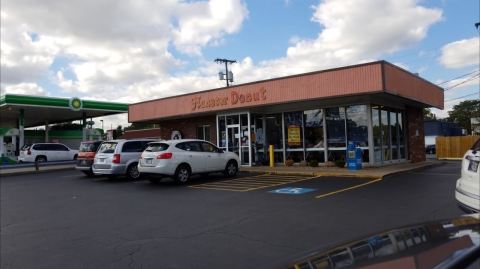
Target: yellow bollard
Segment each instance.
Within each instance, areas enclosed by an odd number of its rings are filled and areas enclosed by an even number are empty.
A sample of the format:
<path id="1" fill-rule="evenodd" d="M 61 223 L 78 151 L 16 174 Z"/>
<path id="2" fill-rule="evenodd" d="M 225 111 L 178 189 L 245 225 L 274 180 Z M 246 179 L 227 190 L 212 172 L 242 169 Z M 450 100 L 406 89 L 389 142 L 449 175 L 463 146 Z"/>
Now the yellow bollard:
<path id="1" fill-rule="evenodd" d="M 269 145 L 269 149 L 270 163 L 270 167 L 274 167 L 274 147 L 273 145 Z"/>

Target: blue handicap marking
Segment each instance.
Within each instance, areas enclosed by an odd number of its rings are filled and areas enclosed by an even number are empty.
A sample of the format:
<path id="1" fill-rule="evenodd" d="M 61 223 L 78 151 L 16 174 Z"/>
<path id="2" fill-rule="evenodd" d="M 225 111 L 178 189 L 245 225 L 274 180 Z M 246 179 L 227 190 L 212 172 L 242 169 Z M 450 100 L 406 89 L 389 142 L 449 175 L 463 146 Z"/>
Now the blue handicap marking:
<path id="1" fill-rule="evenodd" d="M 278 189 L 274 190 L 268 192 L 272 193 L 283 194 L 288 194 L 295 195 L 302 194 L 314 191 L 317 189 L 309 188 L 290 187 L 287 187 L 285 188 Z"/>

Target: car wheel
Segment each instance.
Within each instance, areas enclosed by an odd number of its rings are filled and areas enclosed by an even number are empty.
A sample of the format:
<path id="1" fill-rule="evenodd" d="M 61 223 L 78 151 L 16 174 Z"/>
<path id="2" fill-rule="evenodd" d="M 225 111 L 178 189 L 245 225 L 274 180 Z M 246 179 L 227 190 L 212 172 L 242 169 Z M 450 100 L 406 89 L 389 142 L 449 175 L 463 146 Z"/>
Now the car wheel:
<path id="1" fill-rule="evenodd" d="M 184 184 L 189 180 L 191 174 L 189 166 L 185 165 L 180 165 L 177 169 L 174 176 L 175 180 L 179 183 Z"/>
<path id="2" fill-rule="evenodd" d="M 47 162 L 47 158 L 44 156 L 39 156 L 36 158 L 36 162 L 43 163 L 43 162 Z"/>
<path id="3" fill-rule="evenodd" d="M 75 154 L 73 158 L 73 160 L 77 160 L 78 156 L 78 155 Z"/>
<path id="4" fill-rule="evenodd" d="M 139 164 L 135 163 L 129 166 L 127 170 L 127 177 L 132 180 L 135 180 L 140 178 L 141 176 L 140 172 L 138 170 L 138 165 Z"/>
<path id="5" fill-rule="evenodd" d="M 238 165 L 236 161 L 229 161 L 226 166 L 224 173 L 226 176 L 230 177 L 234 177 L 238 172 Z"/>

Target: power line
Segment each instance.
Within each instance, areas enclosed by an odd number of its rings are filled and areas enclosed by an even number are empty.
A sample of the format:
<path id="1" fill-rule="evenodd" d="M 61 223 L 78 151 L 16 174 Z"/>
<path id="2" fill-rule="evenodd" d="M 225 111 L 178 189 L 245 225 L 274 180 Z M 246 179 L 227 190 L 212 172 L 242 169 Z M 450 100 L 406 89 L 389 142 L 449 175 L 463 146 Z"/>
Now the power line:
<path id="1" fill-rule="evenodd" d="M 473 93 L 466 95 L 451 99 L 444 100 L 446 101 L 450 101 L 457 100 L 463 98 L 469 97 L 475 95 L 477 95 L 477 93 Z"/>
<path id="2" fill-rule="evenodd" d="M 479 72 L 478 68 L 477 70 L 475 70 L 466 74 L 464 74 L 460 76 L 447 80 L 437 84 L 439 86 L 448 82 L 464 77 L 470 75 L 474 73 Z"/>
<path id="3" fill-rule="evenodd" d="M 480 77 L 480 73 L 479 73 L 474 76 L 467 79 L 452 86 L 444 90 L 445 91 L 447 91 L 459 86 L 475 79 L 479 77 Z"/>

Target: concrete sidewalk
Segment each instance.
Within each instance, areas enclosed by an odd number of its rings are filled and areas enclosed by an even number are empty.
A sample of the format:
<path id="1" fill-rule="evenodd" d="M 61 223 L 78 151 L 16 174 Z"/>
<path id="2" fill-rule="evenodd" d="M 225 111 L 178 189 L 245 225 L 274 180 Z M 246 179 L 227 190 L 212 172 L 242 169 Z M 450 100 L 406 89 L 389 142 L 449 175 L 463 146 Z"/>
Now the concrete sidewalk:
<path id="1" fill-rule="evenodd" d="M 414 163 L 405 163 L 393 164 L 380 167 L 368 167 L 355 171 L 348 170 L 347 168 L 329 167 L 321 166 L 317 167 L 283 166 L 270 167 L 266 166 L 240 167 L 240 171 L 260 173 L 266 173 L 284 175 L 291 175 L 314 176 L 347 177 L 370 178 L 379 179 L 389 175 L 419 169 L 440 165 L 445 162 L 435 160 L 429 161 Z"/>

